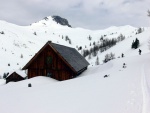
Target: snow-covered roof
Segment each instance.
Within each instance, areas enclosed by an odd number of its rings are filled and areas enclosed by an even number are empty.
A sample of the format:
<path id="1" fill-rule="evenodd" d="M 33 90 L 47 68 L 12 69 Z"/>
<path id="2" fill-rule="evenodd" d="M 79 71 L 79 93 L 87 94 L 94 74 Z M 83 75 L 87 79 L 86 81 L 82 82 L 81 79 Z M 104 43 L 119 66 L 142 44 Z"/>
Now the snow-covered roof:
<path id="1" fill-rule="evenodd" d="M 25 71 L 21 70 L 15 70 L 17 71 L 13 71 L 9 72 L 8 76 L 6 77 L 8 77 L 13 73 L 15 72 L 16 73 L 22 77 L 24 78 L 28 75 L 25 74 Z"/>
<path id="2" fill-rule="evenodd" d="M 72 66 L 77 73 L 79 71 L 85 67 L 87 67 L 89 64 L 84 57 L 80 54 L 79 53 L 76 49 L 61 45 L 52 43 L 49 42 L 50 45 L 57 50 L 62 57 L 71 65 L 71 68 Z"/>

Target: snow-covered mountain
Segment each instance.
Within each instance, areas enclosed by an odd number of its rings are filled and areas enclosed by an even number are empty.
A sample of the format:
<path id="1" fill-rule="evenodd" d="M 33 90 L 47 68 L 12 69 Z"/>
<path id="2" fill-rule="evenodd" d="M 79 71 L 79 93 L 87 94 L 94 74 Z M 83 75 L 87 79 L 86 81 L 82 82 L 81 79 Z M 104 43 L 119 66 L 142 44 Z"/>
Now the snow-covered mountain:
<path id="1" fill-rule="evenodd" d="M 0 21 L 0 75 L 2 75 L 6 72 L 19 69 L 23 67 L 36 53 L 48 40 L 51 40 L 52 42 L 76 48 L 77 50 L 81 47 L 83 49 L 78 51 L 82 54 L 84 50 L 89 50 L 94 47 L 93 42 L 96 45 L 100 45 L 102 43 L 100 39 L 103 37 L 105 39 L 110 39 L 117 38 L 122 34 L 126 38 L 122 41 L 118 42 L 113 46 L 105 51 L 101 52 L 99 49 L 96 56 L 86 57 L 90 64 L 89 68 L 82 74 L 77 78 L 60 82 L 46 77 L 37 77 L 30 79 L 18 82 L 5 84 L 4 80 L 0 78 L 0 112 L 3 113 L 50 113 L 50 112 L 55 113 L 150 113 L 150 66 L 150 51 L 148 46 L 150 38 L 150 28 L 141 27 L 145 30 L 141 33 L 137 34 L 138 28 L 133 27 L 128 25 L 119 27 L 114 26 L 103 30 L 89 30 L 81 28 L 73 28 L 59 24 L 59 22 L 55 22 L 53 17 L 47 17 L 42 20 L 32 24 L 29 26 L 20 26 L 9 23 L 4 21 Z M 105 55 L 110 53 L 114 53 L 116 58 L 106 63 L 103 63 Z M 131 49 L 131 44 L 137 37 L 140 41 L 140 45 L 138 49 Z M 95 66 L 95 62 L 98 56 L 100 64 Z M 137 50 L 142 49 L 142 53 L 140 56 Z M 28 83 L 32 83 L 32 87 L 28 87 Z M 121 58 L 121 53 L 125 54 L 123 58 Z M 66 41 L 66 36 L 70 39 Z M 105 75 L 108 75 L 108 77 L 104 78 Z M 89 36 L 92 37 L 89 40 Z"/>
<path id="2" fill-rule="evenodd" d="M 117 58 L 122 53 L 124 53 L 126 57 L 127 56 L 133 56 L 138 51 L 131 50 L 131 44 L 133 40 L 135 40 L 136 36 L 140 40 L 141 44 L 140 48 L 145 50 L 142 52 L 144 53 L 148 52 L 147 43 L 149 36 L 149 31 L 148 33 L 149 28 L 144 28 L 144 32 L 140 34 L 136 35 L 137 29 L 137 28 L 128 25 L 126 26 L 116 27 L 114 26 L 104 30 L 89 30 L 81 28 L 73 28 L 66 26 L 60 24 L 54 20 L 54 17 L 48 16 L 50 17 L 46 17 L 42 20 L 32 24 L 29 26 L 20 26 L 9 23 L 4 21 L 0 21 L 0 33 L 1 31 L 0 38 L 0 57 L 1 61 L 0 66 L 0 75 L 3 75 L 4 72 L 6 72 L 19 69 L 23 67 L 35 54 L 48 40 L 50 40 L 55 43 L 58 43 L 64 45 L 73 47 L 77 49 L 82 46 L 82 50 L 78 51 L 82 54 L 84 49 L 85 50 L 89 49 L 93 46 L 93 42 L 98 43 L 100 42 L 100 37 L 102 36 L 106 36 L 103 38 L 109 38 L 107 39 L 116 38 L 121 34 L 123 34 L 126 38 L 123 42 L 117 43 L 117 46 L 115 46 L 107 51 L 106 51 L 102 53 L 99 52 L 98 54 L 100 58 L 100 64 L 104 58 L 105 54 L 109 52 L 114 52 Z M 90 65 L 95 65 L 95 63 L 96 57 L 91 57 L 93 58 L 88 61 L 92 64 Z M 66 37 L 67 35 L 70 41 L 66 41 Z M 88 38 L 90 35 L 92 38 L 90 41 Z M 127 46 L 123 46 L 123 44 L 125 45 Z M 91 44 L 92 46 L 89 45 Z"/>

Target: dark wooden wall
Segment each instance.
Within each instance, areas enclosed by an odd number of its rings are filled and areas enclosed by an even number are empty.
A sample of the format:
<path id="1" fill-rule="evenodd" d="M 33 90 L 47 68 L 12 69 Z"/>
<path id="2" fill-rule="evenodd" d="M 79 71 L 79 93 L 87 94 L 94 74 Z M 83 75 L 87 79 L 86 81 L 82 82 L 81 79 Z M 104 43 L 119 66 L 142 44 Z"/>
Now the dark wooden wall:
<path id="1" fill-rule="evenodd" d="M 38 56 L 30 65 L 28 69 L 28 78 L 31 78 L 37 76 L 48 76 L 61 81 L 62 80 L 66 80 L 72 78 L 76 75 L 69 67 L 60 57 L 59 55 L 54 52 L 54 50 L 48 46 L 38 55 Z M 48 63 L 47 58 L 51 58 L 52 62 L 50 63 Z"/>

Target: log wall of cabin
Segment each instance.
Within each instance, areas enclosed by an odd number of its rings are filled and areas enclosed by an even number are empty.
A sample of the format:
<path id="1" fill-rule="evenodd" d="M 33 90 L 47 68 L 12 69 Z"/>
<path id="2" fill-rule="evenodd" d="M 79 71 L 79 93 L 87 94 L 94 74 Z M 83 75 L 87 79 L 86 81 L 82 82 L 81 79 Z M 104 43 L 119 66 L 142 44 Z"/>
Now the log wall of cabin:
<path id="1" fill-rule="evenodd" d="M 53 51 L 52 48 L 51 48 L 47 46 L 38 56 L 31 64 L 28 69 L 28 78 L 31 78 L 37 76 L 47 76 L 49 72 L 50 73 L 53 75 L 51 77 L 58 80 L 66 80 L 74 77 L 75 75 L 75 74 L 65 63 L 60 57 L 60 56 Z M 48 56 L 52 57 L 52 63 L 50 64 L 47 63 L 47 57 L 50 57 Z"/>

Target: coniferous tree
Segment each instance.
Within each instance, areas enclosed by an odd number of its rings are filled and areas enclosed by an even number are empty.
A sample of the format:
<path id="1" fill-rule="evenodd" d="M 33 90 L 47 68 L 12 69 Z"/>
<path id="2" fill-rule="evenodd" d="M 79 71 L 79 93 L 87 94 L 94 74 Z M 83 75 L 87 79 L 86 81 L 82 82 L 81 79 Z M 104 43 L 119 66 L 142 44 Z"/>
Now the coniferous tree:
<path id="1" fill-rule="evenodd" d="M 94 40 L 93 44 L 95 47 L 96 44 Z"/>
<path id="2" fill-rule="evenodd" d="M 137 33 L 138 34 L 142 33 L 143 29 L 142 31 L 142 28 L 138 28 Z"/>
<path id="3" fill-rule="evenodd" d="M 4 79 L 6 79 L 7 75 L 7 73 L 4 73 L 3 76 Z"/>
<path id="4" fill-rule="evenodd" d="M 23 58 L 23 54 L 21 54 L 20 58 Z"/>
<path id="5" fill-rule="evenodd" d="M 139 46 L 139 41 L 136 37 L 135 44 L 135 48 L 136 50 Z"/>
<path id="6" fill-rule="evenodd" d="M 71 42 L 71 39 L 69 39 L 69 44 L 73 44 Z"/>
<path id="7" fill-rule="evenodd" d="M 135 44 L 134 39 L 131 46 L 131 48 L 135 48 Z"/>
<path id="8" fill-rule="evenodd" d="M 100 64 L 99 61 L 99 57 L 97 56 L 96 60 L 95 65 L 99 65 Z"/>
<path id="9" fill-rule="evenodd" d="M 90 45 L 91 47 L 91 42 Z"/>
<path id="10" fill-rule="evenodd" d="M 150 18 L 150 11 L 148 9 L 148 15 Z"/>
<path id="11" fill-rule="evenodd" d="M 37 33 L 35 32 L 32 34 L 37 35 Z"/>
<path id="12" fill-rule="evenodd" d="M 124 40 L 125 39 L 125 35 L 124 37 L 121 33 L 117 38 L 118 43 L 119 42 Z"/>
<path id="13" fill-rule="evenodd" d="M 81 45 L 78 49 L 78 50 L 82 50 L 82 46 Z"/>
<path id="14" fill-rule="evenodd" d="M 100 40 L 102 43 L 103 39 L 103 36 L 101 36 Z"/>
<path id="15" fill-rule="evenodd" d="M 91 40 L 92 40 L 92 37 L 89 35 L 88 39 Z"/>
<path id="16" fill-rule="evenodd" d="M 89 56 L 90 51 L 89 53 L 89 50 L 83 50 L 83 55 L 85 58 L 88 54 Z"/>
<path id="17" fill-rule="evenodd" d="M 98 46 L 95 45 L 93 48 L 93 56 L 96 56 L 98 52 L 98 48 L 99 50 Z"/>
<path id="18" fill-rule="evenodd" d="M 93 53 L 93 48 L 90 48 L 90 53 Z"/>
<path id="19" fill-rule="evenodd" d="M 68 41 L 69 37 L 67 35 L 65 38 L 65 41 Z"/>
<path id="20" fill-rule="evenodd" d="M 140 43 L 138 39 L 136 38 L 135 42 L 134 40 L 131 47 L 132 48 L 137 49 L 139 47 Z"/>
<path id="21" fill-rule="evenodd" d="M 124 56 L 123 52 L 121 55 L 122 59 Z"/>

